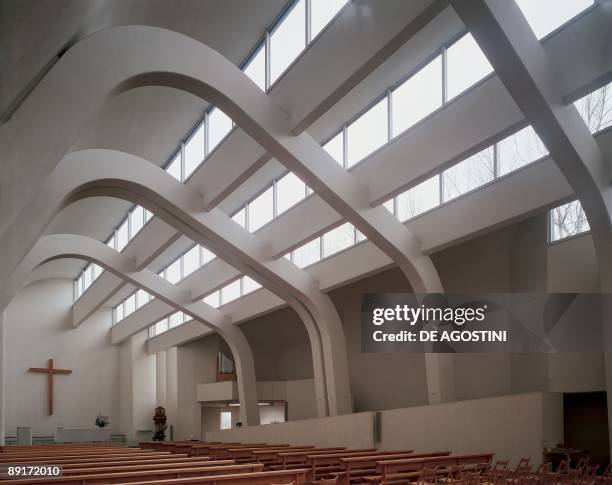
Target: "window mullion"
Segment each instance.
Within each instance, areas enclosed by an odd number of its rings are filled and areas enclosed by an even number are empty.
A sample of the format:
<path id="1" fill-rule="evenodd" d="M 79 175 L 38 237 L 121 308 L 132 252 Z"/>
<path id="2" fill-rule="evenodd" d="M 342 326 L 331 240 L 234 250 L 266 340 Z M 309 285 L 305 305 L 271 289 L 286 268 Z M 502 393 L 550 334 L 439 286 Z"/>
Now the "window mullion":
<path id="1" fill-rule="evenodd" d="M 448 76 L 447 67 L 447 47 L 444 45 L 441 49 L 441 61 L 442 67 L 441 65 L 442 70 L 441 74 L 442 78 L 442 106 L 445 106 L 448 100 L 448 85 L 447 80 Z"/>
<path id="2" fill-rule="evenodd" d="M 311 0 L 305 0 L 305 23 L 306 21 L 305 30 L 305 46 L 309 45 L 312 39 L 312 9 Z"/>
<path id="3" fill-rule="evenodd" d="M 343 153 L 343 157 L 342 161 L 344 170 L 345 169 L 347 169 L 348 165 L 348 133 L 347 126 L 343 125 L 342 129 L 343 137 L 343 147 L 342 149 Z"/>
<path id="4" fill-rule="evenodd" d="M 271 47 L 270 38 L 270 31 L 267 30 L 265 33 L 265 46 L 264 44 L 265 52 L 265 88 L 266 92 L 269 90 L 271 82 L 271 58 L 270 45 Z"/>

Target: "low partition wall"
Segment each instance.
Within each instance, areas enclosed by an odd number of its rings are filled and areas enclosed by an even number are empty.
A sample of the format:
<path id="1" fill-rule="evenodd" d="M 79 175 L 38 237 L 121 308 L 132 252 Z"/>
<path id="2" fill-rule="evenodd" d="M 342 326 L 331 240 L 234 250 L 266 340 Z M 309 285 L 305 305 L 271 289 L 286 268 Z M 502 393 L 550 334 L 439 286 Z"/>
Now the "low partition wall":
<path id="1" fill-rule="evenodd" d="M 401 449 L 414 449 L 420 451 L 450 450 L 455 453 L 492 452 L 496 454 L 496 459 L 510 459 L 513 464 L 523 457 L 530 457 L 535 464 L 541 463 L 543 447 L 552 446 L 563 441 L 563 399 L 561 393 L 529 393 L 406 408 L 374 412 L 369 412 L 319 419 L 312 419 L 206 433 L 205 439 L 209 441 L 308 444 L 320 446 L 344 446 L 354 448 L 366 448 L 373 447 L 384 450 Z"/>

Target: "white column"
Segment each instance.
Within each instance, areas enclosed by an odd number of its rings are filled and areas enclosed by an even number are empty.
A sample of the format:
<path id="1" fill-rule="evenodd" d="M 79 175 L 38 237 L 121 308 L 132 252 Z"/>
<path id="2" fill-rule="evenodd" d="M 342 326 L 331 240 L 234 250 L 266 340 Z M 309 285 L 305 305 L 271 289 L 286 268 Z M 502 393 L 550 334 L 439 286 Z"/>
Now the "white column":
<path id="1" fill-rule="evenodd" d="M 5 341 L 6 337 L 5 326 L 6 312 L 0 313 L 0 445 L 5 445 L 5 436 L 6 432 L 5 427 L 5 411 L 6 407 L 5 396 L 5 384 L 6 362 L 6 343 Z"/>
<path id="2" fill-rule="evenodd" d="M 168 419 L 167 424 L 176 427 L 176 423 L 178 402 L 178 390 L 177 381 L 178 377 L 177 368 L 177 347 L 172 347 L 166 350 L 166 412 Z"/>
<path id="3" fill-rule="evenodd" d="M 167 384 L 166 365 L 166 351 L 161 351 L 156 354 L 156 405 L 166 408 L 166 388 Z"/>

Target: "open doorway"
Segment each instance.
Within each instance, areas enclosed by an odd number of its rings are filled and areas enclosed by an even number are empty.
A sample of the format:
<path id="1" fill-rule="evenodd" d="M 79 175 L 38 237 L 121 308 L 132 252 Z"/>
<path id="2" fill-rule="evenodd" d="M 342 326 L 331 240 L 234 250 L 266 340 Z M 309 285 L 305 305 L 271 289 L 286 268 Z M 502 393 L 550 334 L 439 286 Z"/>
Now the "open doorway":
<path id="1" fill-rule="evenodd" d="M 600 465 L 600 470 L 605 468 L 610 461 L 608 427 L 607 404 L 606 392 L 586 392 L 582 393 L 564 393 L 564 443 L 566 447 L 585 451 L 591 458 L 591 463 Z"/>

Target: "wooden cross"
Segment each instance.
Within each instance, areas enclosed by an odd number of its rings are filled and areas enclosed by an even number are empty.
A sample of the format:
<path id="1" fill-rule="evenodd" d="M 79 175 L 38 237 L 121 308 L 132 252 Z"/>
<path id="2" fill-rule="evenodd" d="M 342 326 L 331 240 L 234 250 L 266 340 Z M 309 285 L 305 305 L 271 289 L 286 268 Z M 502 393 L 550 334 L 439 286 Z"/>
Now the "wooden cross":
<path id="1" fill-rule="evenodd" d="M 57 369 L 53 367 L 53 360 L 51 357 L 48 361 L 48 368 L 29 368 L 29 372 L 38 373 L 43 373 L 47 374 L 48 378 L 48 414 L 51 415 L 53 414 L 53 378 L 54 374 L 71 374 L 73 370 L 63 369 Z"/>

